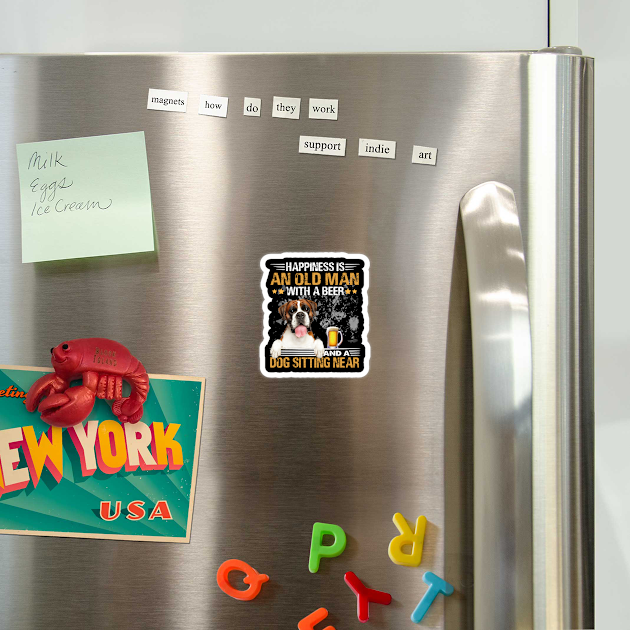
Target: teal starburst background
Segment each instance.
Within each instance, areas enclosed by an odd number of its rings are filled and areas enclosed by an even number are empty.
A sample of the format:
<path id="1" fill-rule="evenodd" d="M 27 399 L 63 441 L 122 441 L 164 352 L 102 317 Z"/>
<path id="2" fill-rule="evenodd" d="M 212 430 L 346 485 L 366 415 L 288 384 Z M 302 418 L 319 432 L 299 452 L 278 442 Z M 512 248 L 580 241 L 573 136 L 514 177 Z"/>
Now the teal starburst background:
<path id="1" fill-rule="evenodd" d="M 23 490 L 1 494 L 0 499 L 0 529 L 30 532 L 52 532 L 97 535 L 160 537 L 186 540 L 188 515 L 191 507 L 191 493 L 197 432 L 201 430 L 199 418 L 202 388 L 202 380 L 151 379 L 149 395 L 144 405 L 144 414 L 141 421 L 149 425 L 154 422 L 181 424 L 175 438 L 182 446 L 184 464 L 180 470 L 126 472 L 124 468 L 113 476 L 98 470 L 91 476 L 83 477 L 77 451 L 67 431 L 63 432 L 63 476 L 59 484 L 45 467 L 39 483 L 35 489 L 31 481 Z M 40 419 L 38 412 L 28 413 L 22 398 L 0 397 L 0 430 L 33 425 L 37 438 L 50 427 Z M 34 370 L 0 369 L 0 390 L 6 390 L 11 385 L 25 392 L 45 372 Z M 112 501 L 112 513 L 117 500 L 122 502 L 122 515 L 114 521 L 105 521 L 99 517 L 100 501 Z M 87 420 L 102 421 L 115 418 L 107 401 L 97 399 L 94 408 Z M 146 518 L 133 522 L 126 518 L 128 504 L 133 500 L 145 501 Z M 148 519 L 151 510 L 159 500 L 167 500 L 173 520 Z M 26 460 L 21 447 L 19 467 L 26 467 Z"/>

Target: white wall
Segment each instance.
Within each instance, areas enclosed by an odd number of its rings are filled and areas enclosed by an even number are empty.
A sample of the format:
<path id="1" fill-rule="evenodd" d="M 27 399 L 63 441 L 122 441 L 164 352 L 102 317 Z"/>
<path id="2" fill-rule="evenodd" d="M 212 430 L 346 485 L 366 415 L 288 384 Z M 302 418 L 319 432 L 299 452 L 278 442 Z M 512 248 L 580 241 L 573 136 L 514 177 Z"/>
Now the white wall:
<path id="1" fill-rule="evenodd" d="M 82 0 L 0 0 L 0 52 L 206 51 L 277 51 L 304 52 L 536 49 L 547 46 L 547 0 L 273 0 Z"/>
<path id="2" fill-rule="evenodd" d="M 623 187 L 628 180 L 630 163 L 626 151 L 630 143 L 630 48 L 628 42 L 630 27 L 630 3 L 625 0 L 579 0 L 578 41 L 584 53 L 595 57 L 595 385 L 596 451 L 596 628 L 621 628 L 630 626 L 630 467 L 630 294 L 628 276 L 630 213 L 627 193 Z"/>

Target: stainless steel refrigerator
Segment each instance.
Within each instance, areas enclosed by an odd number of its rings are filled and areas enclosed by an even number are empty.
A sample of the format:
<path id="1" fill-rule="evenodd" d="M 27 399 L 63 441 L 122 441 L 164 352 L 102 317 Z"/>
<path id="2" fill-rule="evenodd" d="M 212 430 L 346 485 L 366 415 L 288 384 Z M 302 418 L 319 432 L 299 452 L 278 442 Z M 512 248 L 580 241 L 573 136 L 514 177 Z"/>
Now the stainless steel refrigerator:
<path id="1" fill-rule="evenodd" d="M 436 599 L 420 627 L 483 630 L 585 628 L 593 626 L 593 187 L 593 61 L 574 48 L 529 52 L 410 54 L 263 54 L 5 55 L 0 58 L 0 364 L 46 366 L 50 347 L 67 338 L 108 337 L 131 347 L 150 373 L 206 376 L 206 396 L 191 541 L 189 545 L 0 535 L 0 628 L 211 628 L 215 630 L 290 628 L 322 605 L 331 613 L 319 627 L 358 628 L 355 597 L 342 578 L 347 570 L 394 598 L 390 606 L 371 606 L 369 624 L 376 628 L 413 628 L 410 615 L 427 588 L 421 577 L 428 570 L 453 584 L 454 594 Z M 16 143 L 132 132 L 145 132 L 157 245 L 156 252 L 22 264 Z M 344 252 L 370 260 L 367 294 L 369 369 L 354 378 L 270 378 L 261 371 L 259 350 L 271 312 L 264 310 L 261 259 L 286 252 Z M 398 567 L 387 557 L 395 513 L 428 519 L 421 567 Z M 252 603 L 233 600 L 217 588 L 216 569 L 227 558 L 241 558 L 271 578 Z M 346 551 L 312 575 L 307 568 L 313 522 L 336 523 L 348 534 Z M 148 110 L 147 95 L 150 88 L 188 91 L 187 113 Z M 300 153 L 305 136 L 345 140 L 345 156 Z M 197 115 L 200 95 L 220 95 L 230 99 L 227 118 Z M 359 138 L 396 142 L 395 160 L 360 155 Z M 272 117 L 275 95 L 302 99 L 299 119 Z M 309 98 L 337 99 L 337 120 L 309 118 Z M 261 116 L 244 116 L 244 97 L 260 98 Z M 414 146 L 437 150 L 428 162 L 413 163 Z M 346 317 L 337 313 L 335 323 L 346 338 L 353 333 Z"/>

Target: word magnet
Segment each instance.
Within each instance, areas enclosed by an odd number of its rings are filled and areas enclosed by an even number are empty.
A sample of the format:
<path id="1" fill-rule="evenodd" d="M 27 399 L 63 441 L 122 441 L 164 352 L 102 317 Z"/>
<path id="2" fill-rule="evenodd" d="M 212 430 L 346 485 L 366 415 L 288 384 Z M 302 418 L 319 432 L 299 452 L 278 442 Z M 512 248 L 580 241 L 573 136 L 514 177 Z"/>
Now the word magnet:
<path id="1" fill-rule="evenodd" d="M 396 513 L 393 517 L 393 522 L 401 533 L 390 542 L 388 550 L 389 557 L 395 564 L 416 567 L 420 565 L 422 557 L 423 544 L 427 520 L 425 516 L 419 516 L 416 522 L 415 533 L 413 533 L 406 520 L 401 513 Z M 402 548 L 406 545 L 412 545 L 412 550 L 410 554 L 404 553 Z"/>
<path id="2" fill-rule="evenodd" d="M 299 119 L 300 117 L 300 112 L 301 98 L 284 97 L 274 96 L 272 104 L 272 117 L 276 118 Z"/>
<path id="3" fill-rule="evenodd" d="M 320 155 L 341 156 L 345 156 L 346 148 L 346 138 L 341 138 L 306 136 L 299 136 L 299 153 Z"/>
<path id="4" fill-rule="evenodd" d="M 338 116 L 338 99 L 327 99 L 309 98 L 309 118 L 314 119 L 318 119 L 337 120 Z"/>
<path id="5" fill-rule="evenodd" d="M 235 599 L 243 601 L 250 601 L 257 597 L 261 590 L 263 584 L 269 580 L 269 576 L 264 574 L 259 574 L 256 570 L 246 563 L 240 560 L 235 559 L 231 559 L 224 562 L 219 568 L 217 574 L 217 583 L 223 592 Z M 246 574 L 243 582 L 251 586 L 246 590 L 238 590 L 231 586 L 228 576 L 231 571 L 240 571 Z"/>
<path id="6" fill-rule="evenodd" d="M 325 557 L 330 558 L 336 557 L 342 554 L 346 546 L 346 536 L 344 530 L 340 527 L 334 524 L 314 523 L 313 527 L 311 545 L 309 560 L 309 571 L 314 574 L 319 570 L 320 560 Z M 323 538 L 326 534 L 334 537 L 333 545 L 323 546 Z"/>
<path id="7" fill-rule="evenodd" d="M 372 139 L 367 139 L 359 138 L 358 156 L 365 157 L 395 159 L 396 153 L 396 141 L 392 141 Z"/>
<path id="8" fill-rule="evenodd" d="M 261 99 L 252 97 L 244 97 L 243 110 L 243 115 L 246 116 L 261 117 Z"/>
<path id="9" fill-rule="evenodd" d="M 228 97 L 205 95 L 200 95 L 198 114 L 217 117 L 227 117 L 228 111 Z"/>
<path id="10" fill-rule="evenodd" d="M 147 109 L 178 112 L 186 112 L 187 104 L 188 92 L 150 88 L 148 94 Z"/>
<path id="11" fill-rule="evenodd" d="M 433 147 L 429 147 L 414 145 L 412 155 L 412 164 L 418 164 L 435 165 L 437 157 L 437 148 Z"/>

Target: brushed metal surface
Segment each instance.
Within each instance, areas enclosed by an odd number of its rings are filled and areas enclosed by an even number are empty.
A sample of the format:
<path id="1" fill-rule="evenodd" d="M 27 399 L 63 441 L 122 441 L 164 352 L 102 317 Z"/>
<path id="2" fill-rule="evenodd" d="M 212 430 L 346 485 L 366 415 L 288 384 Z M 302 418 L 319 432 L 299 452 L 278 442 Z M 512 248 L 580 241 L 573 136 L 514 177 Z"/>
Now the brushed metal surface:
<path id="1" fill-rule="evenodd" d="M 371 586 L 391 591 L 395 600 L 390 607 L 373 607 L 370 623 L 376 628 L 403 628 L 424 591 L 423 569 L 445 576 L 457 589 L 446 605 L 439 597 L 424 622 L 425 628 L 472 628 L 472 407 L 469 314 L 458 206 L 462 195 L 480 182 L 497 179 L 514 189 L 528 249 L 533 159 L 528 139 L 529 53 L 356 55 L 252 55 L 0 56 L 0 92 L 6 95 L 0 120 L 0 363 L 45 365 L 47 349 L 59 339 L 84 336 L 112 336 L 129 347 L 151 372 L 207 376 L 207 391 L 191 544 L 185 545 L 0 536 L 0 593 L 3 603 L 0 626 L 10 628 L 200 628 L 225 629 L 290 627 L 318 606 L 326 605 L 336 628 L 358 626 L 355 598 L 343 583 L 343 572 L 351 569 Z M 21 265 L 19 195 L 14 144 L 20 142 L 145 130 L 158 246 L 158 253 Z M 366 254 L 371 260 L 369 299 L 371 371 L 364 379 L 300 381 L 264 378 L 259 372 L 257 351 L 262 335 L 259 259 L 265 254 L 286 251 L 342 251 Z M 387 543 L 396 533 L 390 518 L 398 510 L 411 519 L 422 513 L 429 519 L 422 568 L 414 570 L 392 565 L 387 556 Z M 272 577 L 259 598 L 246 605 L 230 599 L 216 588 L 215 575 L 220 562 L 236 555 Z M 315 520 L 338 523 L 349 533 L 346 553 L 311 576 L 307 569 L 311 525 Z M 339 121 L 272 119 L 269 110 L 273 95 L 300 96 L 304 112 L 308 97 L 339 98 Z M 346 158 L 297 155 L 298 135 L 347 137 Z M 148 87 L 189 91 L 188 114 L 146 111 Z M 358 137 L 398 140 L 396 161 L 358 158 Z M 201 93 L 230 97 L 227 119 L 197 116 L 196 106 Z M 440 148 L 436 167 L 411 165 L 413 143 Z M 243 96 L 263 98 L 262 118 L 241 116 Z M 575 58 L 587 72 L 590 62 Z"/>
<path id="2" fill-rule="evenodd" d="M 474 567 L 475 584 L 474 605 L 474 627 L 489 630 L 502 630 L 506 628 L 531 628 L 533 623 L 532 544 L 532 351 L 526 267 L 519 217 L 513 190 L 498 182 L 486 182 L 466 193 L 460 204 L 468 270 L 471 310 L 474 392 Z"/>
<path id="3" fill-rule="evenodd" d="M 528 67 L 528 184 L 526 192 L 529 209 L 527 218 L 530 235 L 526 247 L 533 346 L 534 542 L 535 628 L 592 628 L 594 624 L 594 554 L 593 425 L 594 421 L 593 372 L 593 61 L 581 57 L 541 53 L 530 57 Z"/>

